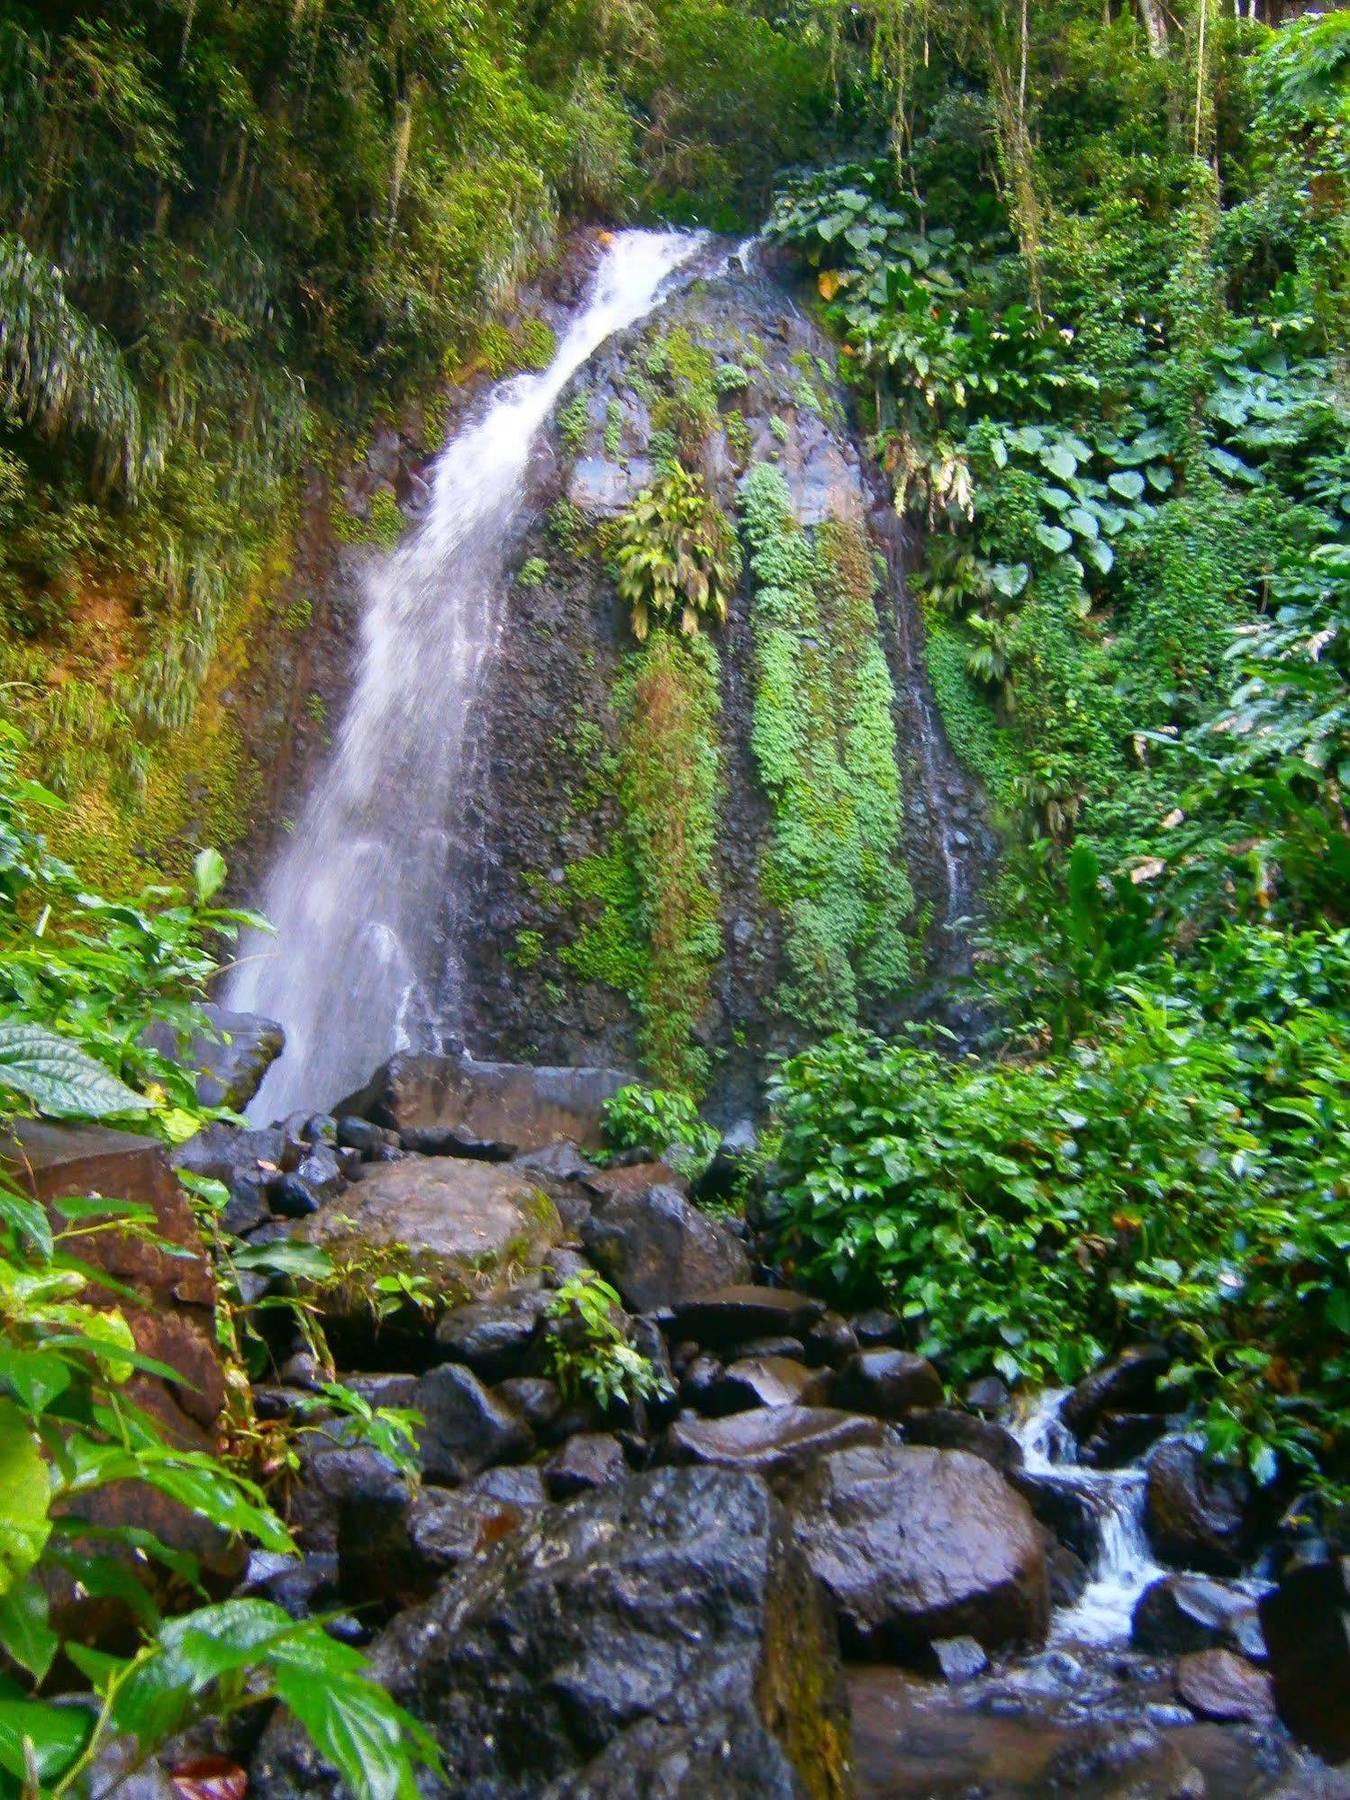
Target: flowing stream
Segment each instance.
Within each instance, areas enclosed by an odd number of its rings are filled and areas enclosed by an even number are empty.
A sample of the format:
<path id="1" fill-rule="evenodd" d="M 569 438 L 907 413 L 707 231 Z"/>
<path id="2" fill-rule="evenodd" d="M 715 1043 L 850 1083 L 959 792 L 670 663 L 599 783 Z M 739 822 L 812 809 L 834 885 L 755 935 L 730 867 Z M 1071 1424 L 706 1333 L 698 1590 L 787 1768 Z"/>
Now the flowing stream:
<path id="1" fill-rule="evenodd" d="M 1054 1641 L 1104 1645 L 1128 1642 L 1135 1603 L 1152 1581 L 1165 1572 L 1153 1558 L 1143 1525 L 1146 1473 L 1140 1466 L 1102 1471 L 1077 1465 L 1077 1440 L 1058 1418 L 1068 1390 L 1047 1390 L 1014 1427 L 1028 1473 L 1050 1480 L 1083 1499 L 1092 1516 L 1098 1538 L 1087 1587 L 1076 1603 L 1055 1613 L 1051 1634 Z"/>
<path id="2" fill-rule="evenodd" d="M 454 436 L 436 461 L 427 513 L 397 552 L 374 561 L 367 576 L 359 674 L 333 754 L 268 882 L 262 904 L 276 934 L 249 940 L 225 997 L 227 1005 L 278 1019 L 287 1030 L 287 1053 L 273 1066 L 249 1113 L 259 1121 L 338 1100 L 398 1048 L 437 1048 L 455 1023 L 457 974 L 441 928 L 455 845 L 463 827 L 461 793 L 468 713 L 499 626 L 498 590 L 509 524 L 523 504 L 530 449 L 563 387 L 605 340 L 650 312 L 671 275 L 692 257 L 703 239 L 688 233 L 631 231 L 616 234 L 597 271 L 591 296 L 562 338 L 549 369 L 501 384 L 481 417 Z"/>

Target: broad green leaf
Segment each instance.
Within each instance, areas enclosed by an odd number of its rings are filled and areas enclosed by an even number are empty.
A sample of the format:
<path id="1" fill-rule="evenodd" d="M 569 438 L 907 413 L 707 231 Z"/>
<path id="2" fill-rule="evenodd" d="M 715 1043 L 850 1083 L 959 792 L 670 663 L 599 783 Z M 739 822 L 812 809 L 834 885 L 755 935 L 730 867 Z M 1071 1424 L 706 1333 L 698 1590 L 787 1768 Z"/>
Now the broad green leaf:
<path id="1" fill-rule="evenodd" d="M 151 1103 L 125 1085 L 77 1045 L 41 1027 L 10 1020 L 0 1022 L 0 1086 L 24 1094 L 42 1112 L 59 1117 L 98 1117 L 121 1112 L 147 1110 Z"/>
<path id="2" fill-rule="evenodd" d="M 1144 491 L 1145 479 L 1136 469 L 1112 472 L 1107 478 L 1108 485 L 1114 492 L 1131 501 L 1137 500 Z"/>
<path id="3" fill-rule="evenodd" d="M 277 1671 L 277 1692 L 323 1755 L 331 1759 L 361 1800 L 394 1800 L 405 1788 L 408 1766 L 400 1711 L 394 1702 L 371 1682 L 352 1678 L 316 1681 L 303 1670 L 287 1668 Z"/>
<path id="4" fill-rule="evenodd" d="M 1083 555 L 1104 575 L 1110 573 L 1114 563 L 1114 552 L 1110 544 L 1101 538 L 1083 544 Z"/>
<path id="5" fill-rule="evenodd" d="M 1098 522 L 1092 514 L 1082 507 L 1074 507 L 1065 512 L 1064 521 L 1076 534 L 1090 540 L 1095 540 L 1099 534 Z"/>
<path id="6" fill-rule="evenodd" d="M 322 1281 L 332 1273 L 332 1263 L 327 1253 L 317 1246 L 285 1240 L 279 1240 L 269 1243 L 252 1245 L 234 1252 L 231 1259 L 237 1269 L 254 1272 L 283 1274 L 306 1280 Z"/>
<path id="7" fill-rule="evenodd" d="M 1054 475 L 1063 480 L 1070 480 L 1076 475 L 1077 459 L 1071 450 L 1063 443 L 1055 443 L 1041 450 L 1040 459 L 1043 465 Z"/>
<path id="8" fill-rule="evenodd" d="M 207 905 L 219 891 L 225 880 L 227 872 L 225 861 L 218 850 L 208 847 L 200 851 L 194 861 L 194 882 L 198 903 L 203 906 Z"/>
<path id="9" fill-rule="evenodd" d="M 29 1753 L 41 1787 L 49 1788 L 77 1759 L 84 1747 L 93 1724 L 92 1715 L 84 1708 L 33 1700 L 4 1699 L 0 1699 L 0 1766 L 17 1784 L 27 1781 Z"/>
<path id="10" fill-rule="evenodd" d="M 24 1414 L 11 1400 L 0 1401 L 0 1596 L 25 1579 L 40 1556 L 51 1530 L 49 1518 L 50 1484 L 48 1469 L 35 1443 Z"/>
<path id="11" fill-rule="evenodd" d="M 1148 483 L 1156 492 L 1167 492 L 1174 484 L 1174 475 L 1172 469 L 1166 464 L 1155 464 L 1149 465 L 1145 471 Z"/>
<path id="12" fill-rule="evenodd" d="M 1047 548 L 1057 554 L 1061 554 L 1071 547 L 1073 540 L 1070 532 L 1059 526 L 1041 524 L 1035 529 L 1038 540 Z"/>
<path id="13" fill-rule="evenodd" d="M 46 1350 L 31 1350 L 3 1344 L 0 1348 L 0 1382 L 15 1396 L 26 1411 L 33 1415 L 41 1414 L 50 1402 L 67 1390 L 71 1380 L 70 1368 L 61 1356 Z"/>
<path id="14" fill-rule="evenodd" d="M 48 1603 L 46 1591 L 38 1580 L 30 1580 L 0 1597 L 0 1648 L 39 1682 L 44 1679 L 54 1660 L 60 1640 L 48 1624 Z"/>

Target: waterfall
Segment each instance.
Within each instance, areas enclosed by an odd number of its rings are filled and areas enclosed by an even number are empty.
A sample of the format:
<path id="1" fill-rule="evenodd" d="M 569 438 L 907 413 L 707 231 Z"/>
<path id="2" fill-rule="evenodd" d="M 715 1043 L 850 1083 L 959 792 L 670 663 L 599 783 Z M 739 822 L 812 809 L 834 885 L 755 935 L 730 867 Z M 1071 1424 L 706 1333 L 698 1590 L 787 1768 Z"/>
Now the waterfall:
<path id="1" fill-rule="evenodd" d="M 1077 1601 L 1056 1615 L 1051 1633 L 1055 1641 L 1115 1645 L 1128 1641 L 1134 1607 L 1142 1593 L 1163 1571 L 1153 1557 L 1143 1525 L 1146 1475 L 1142 1468 L 1099 1470 L 1076 1466 L 1077 1442 L 1058 1417 L 1067 1389 L 1045 1391 L 1013 1430 L 1023 1450 L 1026 1472 L 1049 1479 L 1082 1498 L 1092 1515 L 1097 1541 L 1087 1586 Z"/>
<path id="2" fill-rule="evenodd" d="M 401 1047 L 435 1047 L 456 1024 L 454 948 L 440 942 L 455 843 L 464 826 L 460 796 L 469 709 L 494 642 L 508 528 L 524 501 L 527 464 L 534 441 L 565 384 L 604 341 L 651 311 L 668 277 L 692 256 L 702 239 L 687 233 L 629 231 L 614 237 L 597 272 L 591 297 L 567 330 L 547 371 L 502 383 L 484 414 L 453 437 L 436 461 L 426 515 L 396 553 L 373 561 L 366 579 L 358 677 L 334 751 L 267 883 L 262 905 L 276 932 L 248 940 L 225 996 L 227 1005 L 280 1020 L 288 1043 L 249 1111 L 259 1120 L 332 1104 Z"/>

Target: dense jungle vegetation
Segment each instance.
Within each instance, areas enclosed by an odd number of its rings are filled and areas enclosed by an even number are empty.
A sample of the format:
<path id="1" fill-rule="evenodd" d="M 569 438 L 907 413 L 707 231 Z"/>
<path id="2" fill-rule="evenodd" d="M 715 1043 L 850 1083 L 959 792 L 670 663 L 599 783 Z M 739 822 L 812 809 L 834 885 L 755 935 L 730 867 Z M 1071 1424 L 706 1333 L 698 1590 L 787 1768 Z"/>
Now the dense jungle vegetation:
<path id="1" fill-rule="evenodd" d="M 188 1021 L 239 918 L 216 905 L 224 869 L 210 845 L 242 834 L 252 791 L 225 688 L 276 631 L 275 580 L 293 552 L 302 479 L 389 410 L 479 365 L 500 373 L 548 355 L 538 330 L 505 326 L 515 289 L 577 220 L 669 219 L 768 232 L 808 280 L 897 503 L 917 527 L 929 671 L 951 742 L 992 798 L 1006 851 L 978 933 L 979 1056 L 924 1038 L 831 1037 L 780 1068 L 758 1202 L 784 1270 L 848 1298 L 894 1303 L 950 1380 L 996 1368 L 1014 1383 L 1073 1379 L 1118 1345 L 1151 1333 L 1169 1343 L 1212 1450 L 1283 1495 L 1350 1484 L 1350 826 L 1350 462 L 1346 433 L 1350 13 L 1266 23 L 1203 1 L 800 1 L 723 7 L 714 0 L 111 0 L 13 0 L 0 26 L 0 1116 L 100 1117 L 179 1140 L 202 1122 L 190 1081 L 141 1042 L 151 1020 Z M 56 1565 L 122 1593 L 124 1564 L 76 1546 L 59 1502 L 132 1473 L 263 1544 L 286 1543 L 275 1491 L 288 1457 L 236 1395 L 221 1457 L 177 1453 L 121 1392 L 138 1359 L 117 1306 L 93 1305 L 80 1237 L 146 1218 L 44 1212 L 3 1188 L 0 1275 L 0 1790 L 74 1792 L 109 1734 L 154 1744 L 196 1714 L 280 1695 L 363 1793 L 410 1792 L 410 1756 L 432 1754 L 343 1646 L 252 1601 L 163 1622 L 145 1603 L 142 1647 L 122 1658 L 59 1642 L 33 1571 Z M 809 783 L 865 781 L 886 730 L 865 658 L 840 677 L 871 725 L 841 753 L 817 719 L 761 746 L 781 764 L 776 875 L 795 904 L 803 1009 L 824 1021 L 855 957 L 904 982 L 903 895 L 861 819 L 848 841 L 808 854 Z M 850 606 L 793 545 L 772 480 L 760 474 L 702 600 L 631 587 L 646 643 L 636 677 L 706 736 L 724 574 L 773 592 L 782 635 Z M 708 788 L 703 763 L 634 792 L 655 841 L 676 806 L 694 822 L 668 854 L 688 876 L 651 997 L 651 1031 L 704 975 L 717 898 L 701 884 Z M 321 1278 L 319 1253 L 242 1251 L 218 1229 L 221 1193 L 194 1195 L 222 1273 L 225 1346 L 242 1369 L 266 1353 L 241 1272 Z M 632 1127 L 708 1143 L 687 1101 L 657 1097 Z M 406 1453 L 407 1423 L 330 1394 L 393 1458 Z M 35 1697 L 54 1669 L 102 1695 L 98 1718 Z M 700 649 L 673 646 L 687 607 L 705 614 Z M 880 783 L 875 810 L 888 831 L 900 800 Z"/>

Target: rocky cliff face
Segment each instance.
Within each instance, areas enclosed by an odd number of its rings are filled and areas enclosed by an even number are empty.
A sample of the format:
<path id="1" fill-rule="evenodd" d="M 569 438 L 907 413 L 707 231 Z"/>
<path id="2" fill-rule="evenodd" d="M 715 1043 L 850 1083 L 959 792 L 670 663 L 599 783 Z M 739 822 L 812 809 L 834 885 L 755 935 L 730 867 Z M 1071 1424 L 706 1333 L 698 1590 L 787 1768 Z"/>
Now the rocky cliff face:
<path id="1" fill-rule="evenodd" d="M 535 466 L 536 497 L 514 550 L 497 645 L 479 702 L 471 825 L 454 891 L 469 983 L 463 1034 L 478 1054 L 585 1062 L 652 1063 L 662 997 L 642 990 L 641 964 L 668 921 L 653 883 L 640 809 L 644 757 L 687 768 L 712 753 L 714 838 L 704 871 L 705 916 L 682 928 L 703 934 L 707 952 L 685 964 L 694 994 L 688 1020 L 695 1068 L 731 1106 L 750 1093 L 767 1057 L 833 1024 L 893 1022 L 960 956 L 946 926 L 970 908 L 991 841 L 977 793 L 940 738 L 922 674 L 919 628 L 903 584 L 904 542 L 866 462 L 829 346 L 777 279 L 732 265 L 679 293 L 638 330 L 607 345 L 565 393 Z M 642 660 L 613 576 L 619 520 L 673 452 L 695 469 L 746 545 L 747 495 L 774 469 L 788 516 L 764 559 L 747 554 L 725 626 L 713 632 L 711 719 L 692 731 L 687 710 L 657 717 L 642 684 Z M 803 817 L 772 779 L 776 710 L 793 696 L 773 693 L 773 554 L 808 557 L 787 677 L 816 719 L 796 728 L 795 753 L 825 756 L 821 817 Z M 861 854 L 887 864 L 874 927 L 809 914 L 847 911 L 851 825 L 843 811 L 893 809 Z M 892 729 L 901 793 L 848 740 Z M 852 582 L 852 612 L 824 604 L 842 569 Z M 871 723 L 846 714 L 870 704 Z M 868 963 L 899 979 L 869 978 Z"/>

